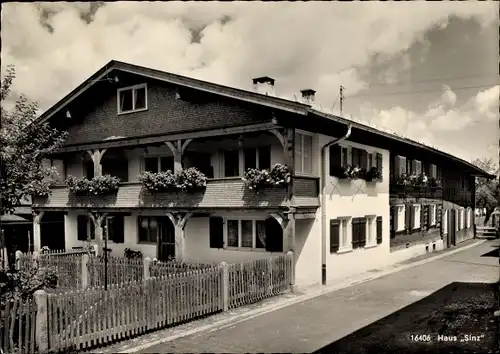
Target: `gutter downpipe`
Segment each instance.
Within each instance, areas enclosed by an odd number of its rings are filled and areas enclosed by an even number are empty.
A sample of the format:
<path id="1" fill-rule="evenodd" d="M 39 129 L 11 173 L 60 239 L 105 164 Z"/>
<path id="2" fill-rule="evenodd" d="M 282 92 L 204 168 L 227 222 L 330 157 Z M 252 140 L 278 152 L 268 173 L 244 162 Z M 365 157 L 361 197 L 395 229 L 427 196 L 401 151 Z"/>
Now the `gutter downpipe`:
<path id="1" fill-rule="evenodd" d="M 325 200 L 326 202 L 326 166 L 327 162 L 325 159 L 326 149 L 343 141 L 349 138 L 351 134 L 352 124 L 348 124 L 346 134 L 342 137 L 329 142 L 322 147 L 321 152 L 321 207 L 321 224 L 322 246 L 322 268 L 321 272 L 322 276 L 322 284 L 326 286 L 326 264 L 327 248 L 326 244 L 327 236 L 327 218 Z"/>

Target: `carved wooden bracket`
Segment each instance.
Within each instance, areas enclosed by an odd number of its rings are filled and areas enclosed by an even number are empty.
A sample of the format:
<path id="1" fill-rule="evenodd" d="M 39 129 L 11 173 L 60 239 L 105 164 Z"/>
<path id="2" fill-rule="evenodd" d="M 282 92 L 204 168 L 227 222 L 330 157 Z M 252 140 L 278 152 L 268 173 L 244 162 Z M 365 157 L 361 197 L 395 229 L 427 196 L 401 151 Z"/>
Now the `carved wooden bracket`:
<path id="1" fill-rule="evenodd" d="M 285 213 L 280 212 L 276 213 L 271 213 L 270 215 L 279 223 L 283 230 L 284 229 L 285 229 L 290 219 L 293 219 L 293 214 L 291 213 Z"/>
<path id="2" fill-rule="evenodd" d="M 164 143 L 170 148 L 170 149 L 174 155 L 182 155 L 189 144 L 193 139 L 186 139 L 184 140 L 168 141 Z"/>
<path id="3" fill-rule="evenodd" d="M 108 214 L 109 213 L 103 213 L 94 211 L 90 211 L 88 214 L 91 219 L 93 222 L 94 226 L 102 226 L 103 221 L 104 221 Z"/>
<path id="4" fill-rule="evenodd" d="M 42 217 L 43 219 L 44 211 L 38 211 L 40 212 L 32 211 L 33 219 L 33 220 L 36 224 L 40 224 Z"/>
<path id="5" fill-rule="evenodd" d="M 175 227 L 184 230 L 187 220 L 191 217 L 193 213 L 173 213 L 167 212 L 166 215 L 171 221 Z"/>
<path id="6" fill-rule="evenodd" d="M 286 131 L 285 133 L 284 129 L 270 129 L 269 132 L 276 136 L 285 150 L 286 147 Z"/>
<path id="7" fill-rule="evenodd" d="M 103 155 L 104 155 L 107 150 L 107 148 L 103 148 L 105 149 L 101 149 L 87 150 L 87 152 L 90 156 L 93 162 L 96 163 L 100 163 Z"/>

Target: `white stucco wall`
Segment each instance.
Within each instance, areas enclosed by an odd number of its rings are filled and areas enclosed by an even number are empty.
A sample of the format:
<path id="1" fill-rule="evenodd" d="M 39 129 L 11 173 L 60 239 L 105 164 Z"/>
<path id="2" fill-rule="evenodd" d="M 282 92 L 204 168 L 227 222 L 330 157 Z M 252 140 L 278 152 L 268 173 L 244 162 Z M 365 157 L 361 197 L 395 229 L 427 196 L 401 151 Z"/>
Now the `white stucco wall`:
<path id="1" fill-rule="evenodd" d="M 329 153 L 328 148 L 325 155 L 327 176 L 325 191 L 327 195 L 323 205 L 326 210 L 326 237 L 324 246 L 323 261 L 326 265 L 327 284 L 331 284 L 338 280 L 384 266 L 390 263 L 389 232 L 389 151 L 350 142 L 346 140 L 343 144 L 376 153 L 382 153 L 383 181 L 378 183 L 368 183 L 363 180 L 341 181 L 337 178 L 329 176 Z M 345 253 L 330 253 L 330 220 L 345 216 L 352 217 L 363 217 L 367 215 L 383 216 L 383 238 L 382 243 L 370 248 L 355 249 Z M 334 138 L 321 135 L 318 138 L 318 156 L 322 146 Z M 320 164 L 320 157 L 316 157 L 315 161 Z"/>

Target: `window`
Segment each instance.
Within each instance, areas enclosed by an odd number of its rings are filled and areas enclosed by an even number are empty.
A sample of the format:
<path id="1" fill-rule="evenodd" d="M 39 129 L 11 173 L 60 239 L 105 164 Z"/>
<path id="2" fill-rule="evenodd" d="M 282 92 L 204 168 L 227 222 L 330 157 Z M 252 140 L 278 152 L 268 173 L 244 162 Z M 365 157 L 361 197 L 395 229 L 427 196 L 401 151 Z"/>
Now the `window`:
<path id="1" fill-rule="evenodd" d="M 429 169 L 429 176 L 432 178 L 437 178 L 437 166 L 434 164 L 430 164 Z"/>
<path id="2" fill-rule="evenodd" d="M 417 160 L 414 160 L 412 161 L 411 172 L 416 174 L 419 175 L 422 173 L 422 165 L 421 161 Z"/>
<path id="3" fill-rule="evenodd" d="M 443 233 L 444 235 L 448 233 L 448 211 L 446 208 L 443 212 L 442 223 L 442 227 Z"/>
<path id="4" fill-rule="evenodd" d="M 125 113 L 143 110 L 147 109 L 147 94 L 146 85 L 138 85 L 133 87 L 123 88 L 118 90 L 118 99 L 117 103 L 118 113 Z"/>
<path id="5" fill-rule="evenodd" d="M 312 135 L 306 134 L 296 133 L 295 138 L 295 172 L 299 173 L 310 174 L 312 173 L 312 143 L 313 139 Z"/>
<path id="6" fill-rule="evenodd" d="M 95 240 L 95 227 L 93 222 L 89 216 L 85 215 L 78 215 L 77 218 L 77 239 L 81 241 L 94 240 Z"/>
<path id="7" fill-rule="evenodd" d="M 173 171 L 174 167 L 174 158 L 171 156 L 164 156 L 158 157 L 158 156 L 152 157 L 144 157 L 144 166 L 143 170 L 154 173 L 160 172 L 164 172 L 168 170 Z"/>
<path id="8" fill-rule="evenodd" d="M 472 224 L 472 209 L 470 208 L 468 208 L 467 211 L 466 228 L 470 228 Z"/>
<path id="9" fill-rule="evenodd" d="M 437 207 L 435 204 L 431 204 L 429 207 L 429 212 L 430 224 L 431 226 L 435 226 L 436 225 L 436 221 Z"/>
<path id="10" fill-rule="evenodd" d="M 465 227 L 465 209 L 461 208 L 463 209 L 460 209 L 460 229 L 464 229 Z"/>
<path id="11" fill-rule="evenodd" d="M 228 151 L 224 151 L 224 176 L 227 177 L 234 177 L 239 176 L 239 150 L 226 150 Z"/>
<path id="12" fill-rule="evenodd" d="M 138 228 L 139 228 L 138 232 L 139 242 L 150 243 L 156 243 L 158 234 L 158 218 L 150 216 L 142 216 L 138 218 Z"/>
<path id="13" fill-rule="evenodd" d="M 226 232 L 227 236 L 227 246 L 229 247 L 255 249 L 265 249 L 266 245 L 266 226 L 264 220 L 227 220 L 227 228 Z"/>
<path id="14" fill-rule="evenodd" d="M 377 244 L 377 224 L 376 215 L 368 215 L 364 218 L 366 218 L 366 246 L 372 246 Z"/>
<path id="15" fill-rule="evenodd" d="M 120 214 L 115 216 L 108 216 L 105 221 L 103 229 L 103 237 L 107 237 L 107 240 L 116 243 L 124 243 L 124 218 Z"/>
<path id="16" fill-rule="evenodd" d="M 413 215 L 414 219 L 413 220 L 413 229 L 418 229 L 422 226 L 420 225 L 421 221 L 421 205 L 417 204 L 416 203 L 413 207 L 414 214 Z"/>
<path id="17" fill-rule="evenodd" d="M 394 207 L 396 211 L 395 224 L 395 231 L 397 232 L 404 231 L 405 229 L 405 205 L 397 205 Z"/>
<path id="18" fill-rule="evenodd" d="M 262 170 L 263 169 L 271 169 L 271 151 L 270 147 L 266 146 L 265 147 L 253 148 L 247 148 L 243 149 L 244 159 L 244 171 L 250 168 L 254 168 Z"/>
<path id="19" fill-rule="evenodd" d="M 397 155 L 399 156 L 395 156 L 395 176 L 396 178 L 400 178 L 403 173 L 405 173 L 409 172 L 407 166 L 407 162 L 406 157 Z"/>

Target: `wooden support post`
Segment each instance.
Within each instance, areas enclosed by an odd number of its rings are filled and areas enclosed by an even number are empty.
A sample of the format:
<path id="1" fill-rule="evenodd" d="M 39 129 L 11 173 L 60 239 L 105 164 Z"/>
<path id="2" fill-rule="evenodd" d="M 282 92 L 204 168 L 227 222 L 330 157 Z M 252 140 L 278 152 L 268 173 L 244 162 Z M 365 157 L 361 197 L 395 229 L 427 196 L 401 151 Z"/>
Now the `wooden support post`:
<path id="1" fill-rule="evenodd" d="M 92 211 L 88 213 L 88 214 L 92 221 L 95 228 L 95 238 L 96 242 L 100 244 L 104 247 L 103 228 L 103 223 L 108 213 L 92 212 Z"/>
<path id="2" fill-rule="evenodd" d="M 144 260 L 143 265 L 143 280 L 146 280 L 150 278 L 150 269 L 151 259 L 150 257 L 146 257 Z"/>
<path id="3" fill-rule="evenodd" d="M 94 164 L 94 177 L 98 176 L 102 176 L 102 166 L 101 161 L 102 157 L 107 150 L 108 149 L 95 149 L 93 150 L 89 150 L 87 151 L 89 154 Z"/>
<path id="4" fill-rule="evenodd" d="M 166 216 L 170 219 L 174 226 L 175 234 L 175 257 L 176 261 L 183 261 L 184 257 L 185 249 L 185 233 L 184 229 L 187 221 L 192 215 L 192 213 L 166 213 Z"/>
<path id="5" fill-rule="evenodd" d="M 89 256 L 88 254 L 84 254 L 82 257 L 82 267 L 81 271 L 82 281 L 82 288 L 85 289 L 88 287 L 89 281 L 88 283 L 89 278 L 88 271 L 88 266 Z"/>
<path id="6" fill-rule="evenodd" d="M 221 290 L 221 307 L 223 311 L 227 311 L 229 308 L 229 265 L 225 262 L 221 262 L 220 265 L 222 273 Z"/>
<path id="7" fill-rule="evenodd" d="M 170 142 L 170 141 L 165 142 L 165 144 L 169 147 L 173 154 L 174 158 L 174 172 L 176 172 L 182 170 L 183 166 L 182 165 L 182 160 L 184 152 L 188 145 L 193 139 L 188 139 L 184 140 L 178 140 Z"/>
<path id="8" fill-rule="evenodd" d="M 43 290 L 38 290 L 34 292 L 34 297 L 37 308 L 36 317 L 36 326 L 35 339 L 37 347 L 39 352 L 44 352 L 48 351 L 49 344 L 48 339 L 48 298 L 47 293 Z"/>
<path id="9" fill-rule="evenodd" d="M 284 155 L 285 163 L 288 167 L 290 172 L 290 180 L 287 189 L 288 204 L 291 205 L 293 204 L 293 180 L 295 164 L 295 128 L 285 128 L 284 139 L 285 144 L 284 149 Z"/>
<path id="10" fill-rule="evenodd" d="M 40 222 L 43 217 L 44 213 L 45 212 L 41 211 L 39 212 L 33 212 L 33 250 L 36 251 L 40 251 L 41 247 L 41 231 Z"/>
<path id="11" fill-rule="evenodd" d="M 295 217 L 294 213 L 289 213 L 285 216 L 288 218 L 284 220 L 283 227 L 283 240 L 284 238 L 283 247 L 283 251 L 286 252 L 290 251 L 295 252 Z"/>

